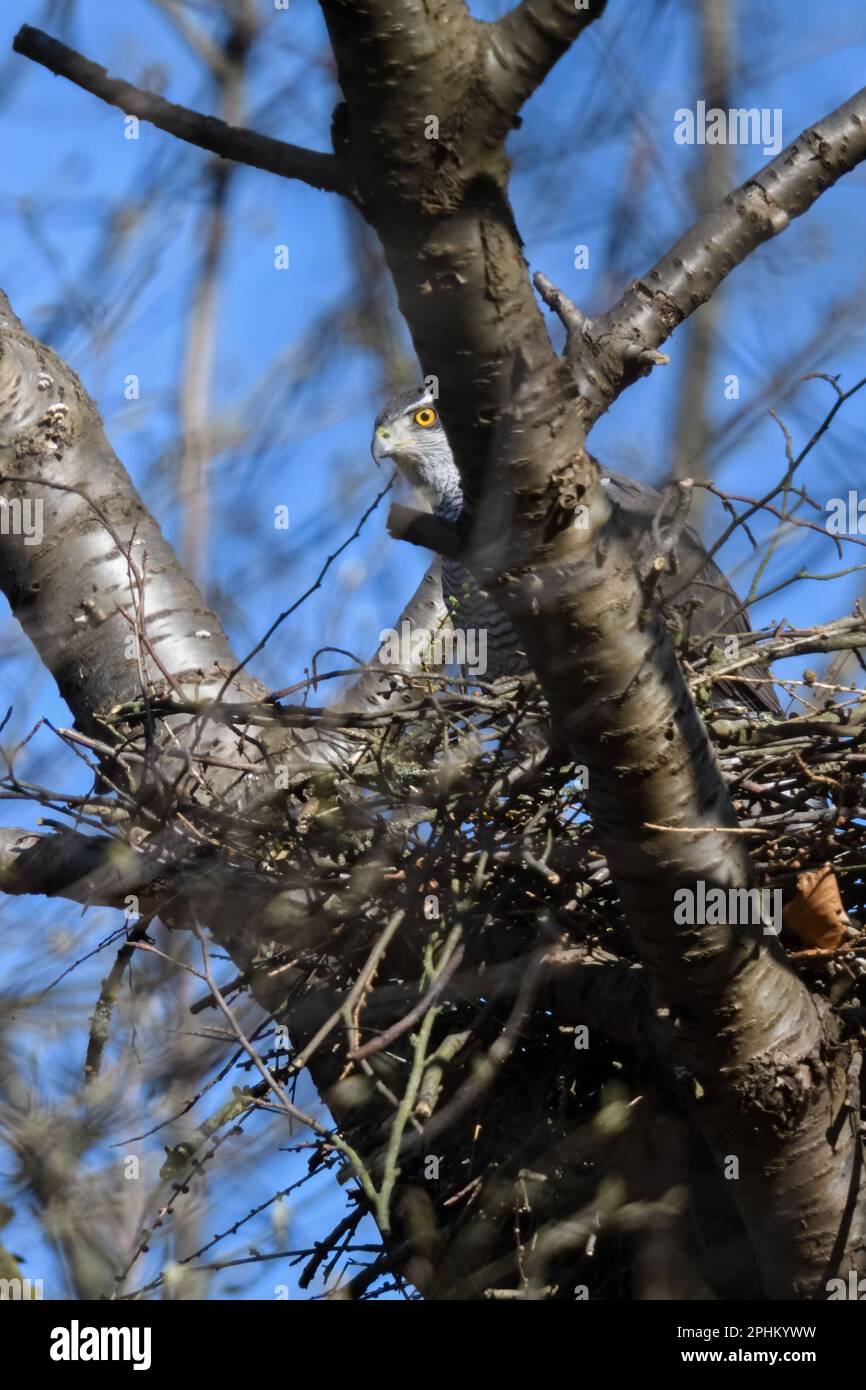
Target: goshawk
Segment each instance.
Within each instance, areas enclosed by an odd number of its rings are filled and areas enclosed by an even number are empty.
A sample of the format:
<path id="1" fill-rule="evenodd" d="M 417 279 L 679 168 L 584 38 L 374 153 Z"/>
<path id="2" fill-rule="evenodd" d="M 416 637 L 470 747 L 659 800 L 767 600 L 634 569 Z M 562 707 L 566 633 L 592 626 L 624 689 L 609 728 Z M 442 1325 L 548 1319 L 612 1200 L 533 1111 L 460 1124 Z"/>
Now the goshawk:
<path id="1" fill-rule="evenodd" d="M 454 522 L 463 508 L 462 482 L 433 397 L 423 386 L 396 395 L 377 416 L 371 449 L 376 462 L 391 458 L 403 475 L 428 500 L 436 517 Z M 750 632 L 750 623 L 726 577 L 708 556 L 700 537 L 692 528 L 683 525 L 676 542 L 681 568 L 689 575 L 697 571 L 686 588 L 671 599 L 671 608 L 682 616 L 693 636 Z M 487 680 L 528 670 L 519 640 L 507 617 L 480 588 L 478 582 L 460 562 L 442 559 L 443 592 L 457 630 L 487 630 Z M 664 499 L 656 490 L 624 475 L 604 469 L 601 480 L 611 503 L 617 507 L 635 538 L 636 551 L 660 511 Z M 778 701 L 765 669 L 758 666 L 744 669 L 744 675 L 763 682 L 753 686 L 746 681 L 717 682 L 711 703 L 743 703 L 758 711 L 779 713 Z M 659 586 L 661 601 L 680 584 L 676 575 L 664 576 Z"/>

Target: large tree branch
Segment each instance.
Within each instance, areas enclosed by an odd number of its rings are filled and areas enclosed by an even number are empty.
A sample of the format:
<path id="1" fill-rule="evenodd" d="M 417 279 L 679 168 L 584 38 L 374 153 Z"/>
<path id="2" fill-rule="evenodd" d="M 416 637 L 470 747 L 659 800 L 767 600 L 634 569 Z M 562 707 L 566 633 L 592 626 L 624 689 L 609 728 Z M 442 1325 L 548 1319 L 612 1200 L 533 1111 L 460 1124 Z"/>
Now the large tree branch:
<path id="1" fill-rule="evenodd" d="M 490 46 L 491 59 L 487 68 L 487 79 L 501 104 L 514 114 L 541 84 L 550 70 L 589 24 L 602 15 L 607 0 L 585 0 L 579 5 L 573 0 L 522 0 L 511 11 L 491 27 Z"/>
<path id="2" fill-rule="evenodd" d="M 393 0 L 323 0 L 348 105 L 347 139 L 361 204 L 382 238 L 425 373 L 439 375 L 446 426 L 474 500 L 486 501 L 484 525 L 502 544 L 499 597 L 523 639 L 558 725 L 589 770 L 590 805 L 653 989 L 671 1011 L 670 1052 L 698 1082 L 689 1109 L 720 1155 L 735 1152 L 742 1162 L 737 1196 L 772 1294 L 814 1296 L 833 1265 L 863 1266 L 866 1237 L 855 1201 L 860 1175 L 860 1139 L 847 1122 L 828 1132 L 829 1118 L 847 1114 L 853 1050 L 840 1042 L 832 1017 L 787 967 L 774 943 L 734 922 L 672 924 L 673 895 L 680 887 L 743 888 L 754 882 L 718 765 L 685 687 L 671 642 L 647 603 L 630 551 L 581 448 L 570 375 L 555 357 L 528 280 L 508 200 L 500 111 L 478 89 L 479 56 L 489 33 L 448 0 L 397 6 Z M 441 115 L 441 141 L 424 141 L 424 111 Z M 43 423 L 32 420 L 44 459 L 56 422 Z M 580 532 L 571 523 L 577 498 L 585 503 L 590 525 Z M 55 588 L 47 617 L 68 611 L 64 593 Z M 72 687 L 89 676 L 70 673 Z"/>
<path id="3" fill-rule="evenodd" d="M 503 143 L 509 124 L 485 76 L 489 61 L 490 26 L 471 19 L 464 6 L 445 0 L 425 5 L 372 0 L 360 7 L 348 0 L 321 0 L 347 105 L 346 150 L 359 206 L 380 236 L 423 371 L 438 379 L 443 419 L 461 472 L 470 509 L 478 511 L 483 491 L 491 536 L 500 538 L 508 531 L 515 479 L 497 473 L 507 431 L 520 429 L 527 459 L 544 455 L 552 469 L 574 458 L 581 441 L 579 420 L 568 406 L 571 376 L 554 356 L 544 320 L 529 281 L 508 197 L 508 164 Z M 503 410 L 512 398 L 514 374 L 542 371 L 550 382 L 545 418 L 503 424 Z M 436 118 L 433 132 L 424 127 L 428 116 Z"/>
<path id="4" fill-rule="evenodd" d="M 107 736 L 103 718 L 116 704 L 140 699 L 145 681 L 151 692 L 181 693 L 198 700 L 219 694 L 226 704 L 264 697 L 263 685 L 244 675 L 226 682 L 236 663 L 218 619 L 179 565 L 176 555 L 138 495 L 103 432 L 99 416 L 75 375 L 51 350 L 29 335 L 0 291 L 0 472 L 7 504 L 40 506 L 41 544 L 22 534 L 6 534 L 0 547 L 0 581 L 21 624 L 53 676 L 82 730 L 101 738 Z M 224 722 L 208 721 L 194 731 L 196 754 L 235 762 L 238 738 Z M 175 735 L 180 737 L 190 721 L 181 715 L 171 720 Z M 244 753 L 251 767 L 263 761 L 261 752 L 251 746 Z M 212 769 L 204 776 L 225 784 L 228 776 Z"/>
<path id="5" fill-rule="evenodd" d="M 726 276 L 762 243 L 784 230 L 792 219 L 805 213 L 827 189 L 866 158 L 866 88 L 862 89 L 836 110 L 801 133 L 793 143 L 698 222 L 644 275 L 632 283 L 614 306 L 595 320 L 586 319 L 542 277 L 535 277 L 540 293 L 563 321 L 569 334 L 565 354 L 577 380 L 585 424 L 589 427 L 632 382 L 652 368 L 655 352 L 683 320 L 709 299 Z"/>
<path id="6" fill-rule="evenodd" d="M 669 636 L 648 606 L 627 537 L 620 529 L 581 445 L 570 379 L 564 375 L 537 314 L 509 204 L 499 110 L 480 108 L 472 63 L 481 42 L 477 28 L 439 26 L 427 6 L 426 110 L 441 113 L 442 148 L 414 137 L 418 92 L 392 80 L 395 69 L 413 65 L 404 30 L 386 24 L 393 0 L 367 0 L 357 24 L 363 36 L 375 16 L 380 22 L 361 83 L 350 8 L 340 0 L 323 0 L 347 97 L 354 166 L 364 213 L 380 234 L 425 375 L 439 378 L 443 419 L 476 517 L 470 553 L 485 556 L 483 579 L 514 623 L 547 696 L 555 726 L 588 771 L 588 799 L 636 944 L 656 991 L 676 1020 L 667 1037 L 675 1060 L 700 1082 L 692 1114 L 719 1155 L 736 1151 L 742 1163 L 736 1197 L 773 1296 L 815 1296 L 828 1264 L 839 1259 L 839 1227 L 852 1268 L 866 1261 L 866 1231 L 860 1217 L 850 1222 L 846 1202 L 859 1183 L 860 1143 L 850 1126 L 829 1142 L 826 1115 L 847 1105 L 854 1072 L 851 1049 L 839 1048 L 830 1076 L 821 1060 L 832 1020 L 786 964 L 772 936 L 739 927 L 733 909 L 719 924 L 672 922 L 677 891 L 751 887 L 755 878 L 707 732 L 692 706 Z M 837 143 L 810 135 L 806 165 L 776 168 L 767 189 L 749 186 L 744 211 L 732 219 L 746 241 L 769 236 L 780 197 L 800 211 L 832 180 L 822 161 L 841 171 L 860 158 L 861 122 L 854 112 L 829 122 Z M 686 267 L 672 283 L 691 308 L 699 302 L 704 287 Z M 425 21 L 421 6 L 412 6 L 415 48 Z M 809 1079 L 817 1067 L 828 1080 L 820 1098 Z M 578 500 L 585 506 L 585 528 L 571 524 Z M 736 261 L 720 247 L 715 257 L 727 269 Z M 685 315 L 671 308 L 668 330 Z M 654 347 L 637 341 L 635 356 Z M 665 299 L 652 307 L 664 319 Z"/>
<path id="7" fill-rule="evenodd" d="M 160 872 L 158 856 L 137 851 L 125 843 L 101 836 L 87 836 L 73 830 L 44 834 L 17 827 L 0 828 L 0 891 L 9 895 L 40 894 L 59 897 L 87 905 L 103 905 L 122 908 L 128 895 L 141 896 Z M 148 902 L 140 907 L 144 913 L 153 905 Z"/>
<path id="8" fill-rule="evenodd" d="M 144 91 L 123 80 L 111 78 L 105 69 L 37 28 L 23 24 L 13 42 L 14 50 L 47 68 L 56 75 L 64 77 L 107 103 L 176 137 L 222 157 L 291 179 L 297 179 L 315 188 L 344 194 L 348 192 L 348 183 L 342 163 L 332 154 L 308 150 L 244 128 L 231 126 L 220 120 L 167 101 L 157 94 Z"/>
<path id="9" fill-rule="evenodd" d="M 309 914 L 299 904 L 297 892 L 308 884 L 308 877 L 299 872 L 274 877 L 224 864 L 217 856 L 192 857 L 176 828 L 170 826 L 139 851 L 121 840 L 97 835 L 85 835 L 70 829 L 43 834 L 16 827 L 0 829 L 0 891 L 11 896 L 43 895 L 91 906 L 111 907 L 145 917 L 157 916 L 170 927 L 187 927 L 191 912 L 195 921 L 205 922 L 241 971 L 250 971 L 257 999 L 263 1008 L 278 1006 L 289 980 L 283 972 L 275 992 L 266 968 L 250 969 L 258 957 L 264 959 L 266 947 L 276 944 L 296 956 L 327 940 L 331 926 L 327 914 Z"/>

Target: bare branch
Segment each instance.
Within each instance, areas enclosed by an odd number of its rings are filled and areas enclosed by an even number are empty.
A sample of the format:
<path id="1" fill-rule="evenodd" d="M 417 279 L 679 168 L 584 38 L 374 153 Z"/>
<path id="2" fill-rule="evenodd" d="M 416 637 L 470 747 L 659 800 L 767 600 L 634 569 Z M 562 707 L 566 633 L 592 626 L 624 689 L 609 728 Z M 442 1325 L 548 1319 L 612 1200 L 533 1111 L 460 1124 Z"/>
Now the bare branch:
<path id="1" fill-rule="evenodd" d="M 24 24 L 15 36 L 13 49 L 126 113 L 145 121 L 176 137 L 220 156 L 288 178 L 297 179 L 321 190 L 348 194 L 348 183 L 340 161 L 332 154 L 307 150 L 244 128 L 231 126 L 220 120 L 167 101 L 155 93 L 146 92 L 123 80 L 111 78 L 105 69 L 37 28 Z"/>
<path id="2" fill-rule="evenodd" d="M 793 143 L 698 222 L 646 274 L 633 282 L 613 308 L 575 333 L 573 321 L 566 355 L 575 372 L 587 427 L 605 412 L 620 393 L 647 370 L 648 358 L 690 314 L 710 298 L 724 278 L 756 248 L 786 228 L 792 219 L 805 213 L 824 191 L 866 158 L 866 91 L 864 87 L 830 115 L 801 133 Z M 553 308 L 553 286 L 544 297 Z"/>
<path id="3" fill-rule="evenodd" d="M 541 84 L 550 70 L 589 24 L 602 15 L 607 0 L 590 0 L 584 5 L 576 5 L 573 0 L 522 0 L 517 6 L 492 27 L 490 43 L 491 53 L 496 66 L 490 65 L 489 81 L 500 102 L 516 112 Z"/>
<path id="4" fill-rule="evenodd" d="M 3 828 L 0 832 L 0 890 L 9 895 L 36 894 L 62 897 L 76 902 L 121 907 L 127 894 L 138 894 L 154 880 L 160 870 L 157 856 L 137 851 L 123 842 L 107 837 L 88 836 L 72 830 L 63 833 L 41 834 L 21 828 Z"/>

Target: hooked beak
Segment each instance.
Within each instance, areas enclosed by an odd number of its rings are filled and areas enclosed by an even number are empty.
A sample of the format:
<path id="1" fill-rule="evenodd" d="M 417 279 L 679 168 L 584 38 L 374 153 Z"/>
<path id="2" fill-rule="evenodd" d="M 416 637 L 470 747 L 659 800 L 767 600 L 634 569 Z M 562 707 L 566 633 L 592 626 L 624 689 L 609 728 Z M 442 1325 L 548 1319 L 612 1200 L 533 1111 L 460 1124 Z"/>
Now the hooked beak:
<path id="1" fill-rule="evenodd" d="M 376 430 L 373 438 L 371 452 L 374 460 L 378 467 L 383 459 L 392 457 L 394 448 L 392 433 L 381 425 Z"/>

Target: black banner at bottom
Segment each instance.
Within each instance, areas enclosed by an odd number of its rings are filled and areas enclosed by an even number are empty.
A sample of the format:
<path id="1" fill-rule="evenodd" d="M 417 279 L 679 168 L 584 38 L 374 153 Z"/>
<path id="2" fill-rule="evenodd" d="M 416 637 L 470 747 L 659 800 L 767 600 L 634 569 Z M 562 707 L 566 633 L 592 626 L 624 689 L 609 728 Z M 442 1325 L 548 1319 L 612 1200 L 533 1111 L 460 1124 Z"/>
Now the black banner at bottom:
<path id="1" fill-rule="evenodd" d="M 550 1354 L 566 1355 L 574 1372 L 592 1366 L 615 1372 L 631 1369 L 663 1374 L 674 1367 L 696 1370 L 714 1366 L 809 1367 L 823 1375 L 849 1363 L 863 1327 L 861 1312 L 843 1305 L 859 1298 L 816 1303 L 685 1302 L 681 1303 L 547 1302 L 534 1309 L 513 1307 L 531 1300 L 517 1299 L 445 1304 L 384 1302 L 374 1309 L 356 1305 L 354 1330 L 339 1340 L 320 1341 L 324 1331 L 340 1325 L 348 1312 L 315 1302 L 106 1302 L 96 1303 L 0 1301 L 0 1333 L 6 1346 L 27 1347 L 29 1367 L 59 1384 L 70 1376 L 99 1377 L 99 1372 L 219 1374 L 222 1381 L 235 1371 L 285 1374 L 299 1355 L 317 1360 L 330 1379 L 344 1364 L 357 1372 L 359 1361 L 378 1360 L 385 1348 L 370 1339 L 382 1337 L 386 1318 L 388 1337 L 407 1336 L 406 1353 L 421 1334 L 425 1374 L 435 1374 L 437 1364 L 465 1374 L 477 1367 L 489 1378 L 501 1364 L 510 1381 L 518 1371 L 550 1369 Z M 414 1378 L 414 1354 L 404 1364 L 402 1351 L 395 1358 Z"/>

